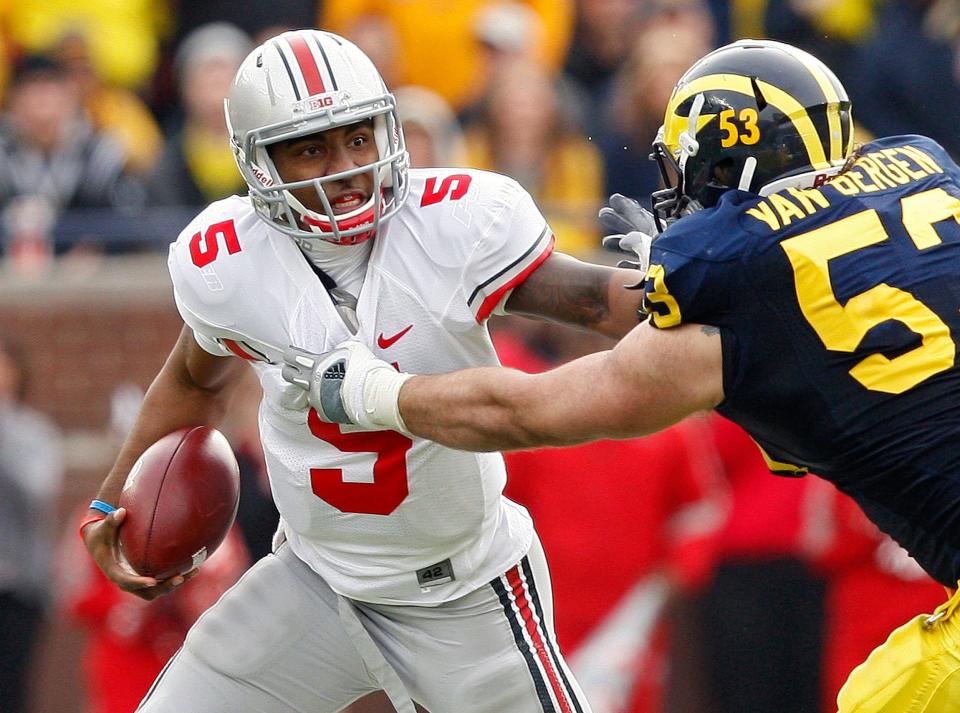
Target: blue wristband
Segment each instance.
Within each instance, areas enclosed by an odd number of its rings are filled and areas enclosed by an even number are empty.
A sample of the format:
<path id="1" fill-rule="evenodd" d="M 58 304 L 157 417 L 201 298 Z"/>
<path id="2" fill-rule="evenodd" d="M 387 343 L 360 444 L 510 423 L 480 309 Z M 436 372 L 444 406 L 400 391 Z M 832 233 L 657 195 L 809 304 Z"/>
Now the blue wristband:
<path id="1" fill-rule="evenodd" d="M 105 514 L 109 514 L 115 511 L 117 508 L 103 501 L 95 499 L 90 502 L 89 508 L 101 511 Z"/>

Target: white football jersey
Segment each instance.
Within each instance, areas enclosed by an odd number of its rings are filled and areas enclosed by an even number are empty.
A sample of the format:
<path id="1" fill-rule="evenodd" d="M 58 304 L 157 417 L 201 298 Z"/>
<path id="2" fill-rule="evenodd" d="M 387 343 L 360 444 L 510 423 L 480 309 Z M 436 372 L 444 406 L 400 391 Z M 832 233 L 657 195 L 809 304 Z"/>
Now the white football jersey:
<path id="1" fill-rule="evenodd" d="M 291 407 L 298 389 L 281 379 L 282 351 L 290 344 L 321 354 L 352 336 L 317 275 L 295 242 L 258 219 L 247 198 L 236 196 L 214 203 L 193 220 L 170 248 L 169 265 L 179 311 L 207 352 L 248 358 L 258 372 L 264 393 L 258 417 L 273 495 L 293 551 L 342 595 L 365 601 L 389 604 L 433 604 L 460 597 L 495 578 L 525 555 L 532 541 L 532 524 L 526 510 L 502 496 L 506 473 L 500 454 L 463 452 L 391 431 L 371 431 L 321 422 L 314 412 Z M 402 209 L 384 224 L 375 240 L 356 308 L 360 339 L 379 357 L 410 373 L 433 373 L 498 363 L 485 320 L 553 250 L 553 235 L 529 194 L 513 179 L 487 172 L 461 169 L 424 169 L 410 171 L 411 191 Z"/>

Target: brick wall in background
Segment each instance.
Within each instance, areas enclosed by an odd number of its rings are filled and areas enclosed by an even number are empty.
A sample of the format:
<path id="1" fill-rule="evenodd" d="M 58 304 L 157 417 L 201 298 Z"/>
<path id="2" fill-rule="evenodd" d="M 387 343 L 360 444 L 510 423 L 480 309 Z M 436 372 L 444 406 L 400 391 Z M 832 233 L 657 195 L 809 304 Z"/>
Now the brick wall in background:
<path id="1" fill-rule="evenodd" d="M 164 361 L 182 325 L 176 312 L 163 255 L 125 258 L 111 258 L 96 263 L 61 261 L 44 278 L 22 279 L 0 267 L 0 333 L 13 337 L 23 348 L 29 372 L 28 403 L 52 417 L 63 431 L 67 467 L 59 502 L 52 504 L 57 510 L 61 537 L 76 537 L 72 514 L 77 506 L 91 497 L 115 457 L 118 439 L 108 433 L 111 395 L 120 384 L 131 383 L 144 390 Z M 79 630 L 54 614 L 47 626 L 33 665 L 31 712 L 54 711 L 62 713 L 80 713 L 83 703 L 81 671 L 83 636 Z"/>
<path id="2" fill-rule="evenodd" d="M 145 389 L 163 362 L 182 324 L 175 308 L 164 259 L 158 255 L 130 258 L 112 258 L 93 265 L 61 264 L 44 279 L 19 280 L 7 274 L 0 274 L 0 332 L 13 336 L 23 346 L 30 371 L 27 402 L 50 415 L 64 430 L 100 431 L 108 425 L 111 394 L 118 385 L 131 382 Z"/>

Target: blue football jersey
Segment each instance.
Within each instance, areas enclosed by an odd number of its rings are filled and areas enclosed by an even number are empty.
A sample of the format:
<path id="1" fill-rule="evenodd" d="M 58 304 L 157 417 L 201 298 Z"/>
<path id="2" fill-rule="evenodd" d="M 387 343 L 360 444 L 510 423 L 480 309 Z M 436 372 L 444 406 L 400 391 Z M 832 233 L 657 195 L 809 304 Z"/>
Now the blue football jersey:
<path id="1" fill-rule="evenodd" d="M 716 326 L 721 331 L 725 397 L 717 410 L 746 429 L 760 445 L 773 471 L 782 474 L 817 473 L 857 500 L 867 515 L 911 553 L 940 583 L 955 586 L 960 576 L 960 369 L 956 349 L 960 336 L 960 169 L 937 143 L 919 135 L 885 138 L 863 146 L 851 167 L 825 184 L 811 189 L 787 189 L 765 197 L 732 189 L 716 206 L 681 219 L 655 240 L 645 297 L 653 324 L 663 329 L 685 322 Z"/>

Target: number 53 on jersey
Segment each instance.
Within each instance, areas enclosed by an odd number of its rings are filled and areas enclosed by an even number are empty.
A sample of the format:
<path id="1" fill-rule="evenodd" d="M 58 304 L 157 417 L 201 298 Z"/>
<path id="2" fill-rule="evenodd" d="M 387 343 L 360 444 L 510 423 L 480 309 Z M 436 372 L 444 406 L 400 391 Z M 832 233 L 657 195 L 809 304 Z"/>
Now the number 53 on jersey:
<path id="1" fill-rule="evenodd" d="M 930 377 L 954 366 L 956 346 L 946 322 L 934 310 L 908 291 L 883 282 L 855 295 L 842 304 L 837 300 L 831 280 L 830 261 L 883 242 L 908 237 L 919 251 L 929 250 L 943 242 L 935 226 L 946 219 L 955 233 L 960 212 L 960 200 L 939 187 L 922 192 L 903 197 L 900 202 L 904 236 L 889 234 L 876 210 L 865 210 L 803 234 L 784 240 L 781 244 L 793 268 L 798 301 L 803 314 L 828 350 L 856 353 L 869 330 L 889 320 L 897 320 L 921 338 L 916 347 L 891 358 L 879 353 L 869 353 L 850 370 L 850 375 L 868 389 L 894 394 L 903 393 Z"/>

